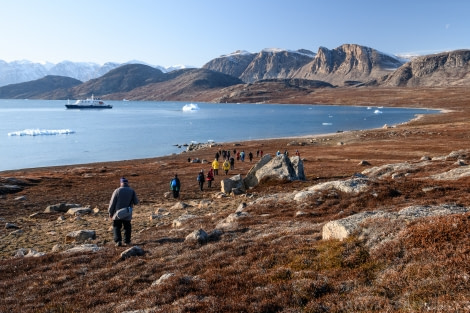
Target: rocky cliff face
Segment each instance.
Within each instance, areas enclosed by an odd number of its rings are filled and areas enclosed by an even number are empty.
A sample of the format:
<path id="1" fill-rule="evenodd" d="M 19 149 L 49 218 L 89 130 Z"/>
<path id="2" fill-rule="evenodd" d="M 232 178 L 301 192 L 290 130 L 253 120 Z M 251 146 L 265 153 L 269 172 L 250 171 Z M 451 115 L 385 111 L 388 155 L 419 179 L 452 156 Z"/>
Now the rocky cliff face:
<path id="1" fill-rule="evenodd" d="M 251 53 L 240 51 L 214 59 L 204 65 L 203 68 L 208 69 L 237 77 L 248 83 L 266 79 L 282 79 L 291 78 L 294 73 L 314 58 L 315 54 L 308 50 L 304 50 L 290 51 L 278 49 L 265 49 L 258 53 Z"/>
<path id="2" fill-rule="evenodd" d="M 312 61 L 297 71 L 293 76 L 297 78 L 323 80 L 338 85 L 342 85 L 354 83 L 363 83 L 383 76 L 389 74 L 403 64 L 399 59 L 380 52 L 374 49 L 354 44 L 345 44 L 335 49 L 331 50 L 323 47 L 320 47 L 316 56 Z"/>
<path id="3" fill-rule="evenodd" d="M 410 87 L 425 86 L 453 86 L 468 85 L 470 82 L 470 50 L 454 50 L 456 51 L 447 52 L 434 55 L 429 55 L 416 58 L 400 67 L 386 78 L 380 85 L 389 86 L 406 86 Z"/>
<path id="4" fill-rule="evenodd" d="M 263 50 L 255 56 L 255 57 L 240 77 L 244 82 L 251 82 L 268 79 L 280 79 L 291 78 L 296 71 L 313 59 L 314 53 L 309 51 L 309 53 L 304 53 L 297 51 L 275 50 Z"/>
<path id="5" fill-rule="evenodd" d="M 229 75 L 240 78 L 245 70 L 253 60 L 256 56 L 256 54 L 247 52 L 247 51 L 238 50 L 233 53 L 227 55 L 223 55 L 218 58 L 212 60 L 205 64 L 202 68 L 214 71 L 223 73 Z"/>
<path id="6" fill-rule="evenodd" d="M 403 63 L 399 59 L 380 52 L 374 49 L 354 44 L 346 44 L 332 50 L 320 46 L 317 54 L 307 50 L 290 51 L 275 49 L 266 49 L 256 54 L 236 52 L 210 61 L 202 67 L 237 77 L 248 83 L 268 79 L 287 79 L 296 78 L 314 80 L 321 80 L 338 85 L 365 83 L 372 80 L 381 78 L 400 67 Z"/>

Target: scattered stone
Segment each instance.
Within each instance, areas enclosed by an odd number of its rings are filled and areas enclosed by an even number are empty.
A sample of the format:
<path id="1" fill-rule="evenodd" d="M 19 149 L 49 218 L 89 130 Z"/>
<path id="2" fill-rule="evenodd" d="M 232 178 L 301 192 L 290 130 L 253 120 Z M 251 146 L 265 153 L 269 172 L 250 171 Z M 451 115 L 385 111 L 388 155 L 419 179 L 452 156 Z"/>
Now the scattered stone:
<path id="1" fill-rule="evenodd" d="M 238 212 L 230 214 L 227 218 L 226 218 L 221 221 L 217 224 L 216 228 L 221 229 L 228 229 L 226 230 L 236 229 L 238 226 L 238 221 L 240 218 L 244 218 L 249 217 L 249 213 L 245 212 Z"/>
<path id="2" fill-rule="evenodd" d="M 465 161 L 461 159 L 459 159 L 455 164 L 459 166 L 463 166 L 467 165 Z"/>
<path id="3" fill-rule="evenodd" d="M 15 193 L 19 192 L 23 190 L 23 187 L 16 185 L 3 184 L 1 185 L 0 186 L 0 194 L 6 194 Z"/>
<path id="4" fill-rule="evenodd" d="M 69 209 L 74 208 L 78 208 L 82 206 L 78 204 L 73 204 L 59 203 L 61 204 L 50 205 L 45 209 L 44 213 L 61 212 L 66 213 Z"/>
<path id="5" fill-rule="evenodd" d="M 295 213 L 295 217 L 297 217 L 306 216 L 307 214 L 307 213 L 302 211 L 298 211 Z"/>
<path id="6" fill-rule="evenodd" d="M 23 234 L 25 232 L 21 229 L 18 229 L 10 233 L 10 235 L 15 236 L 19 236 Z"/>
<path id="7" fill-rule="evenodd" d="M 13 199 L 16 201 L 22 201 L 27 200 L 27 197 L 23 195 L 24 196 L 20 196 Z"/>
<path id="8" fill-rule="evenodd" d="M 19 248 L 15 254 L 16 259 L 17 258 L 26 257 L 38 257 L 46 255 L 44 254 L 46 253 L 35 251 L 37 250 L 31 249 Z"/>
<path id="9" fill-rule="evenodd" d="M 176 275 L 173 273 L 168 273 L 164 274 L 157 280 L 152 283 L 151 286 L 157 286 L 162 284 L 167 280 Z"/>
<path id="10" fill-rule="evenodd" d="M 88 214 L 92 213 L 92 211 L 90 207 L 77 207 L 73 208 L 70 208 L 66 213 L 66 214 L 73 215 L 77 215 Z"/>
<path id="11" fill-rule="evenodd" d="M 204 199 L 200 201 L 198 207 L 200 209 L 207 208 L 211 205 L 212 201 L 205 199 Z"/>
<path id="12" fill-rule="evenodd" d="M 332 189 L 347 193 L 357 194 L 364 191 L 368 189 L 369 185 L 369 179 L 367 178 L 353 177 L 353 178 L 341 181 L 341 180 L 337 181 L 333 181 L 317 184 L 307 189 L 311 192 L 314 191 L 320 191 Z"/>
<path id="13" fill-rule="evenodd" d="M 19 229 L 19 228 L 16 224 L 10 223 L 6 223 L 5 226 L 6 229 Z"/>
<path id="14" fill-rule="evenodd" d="M 197 216 L 196 215 L 186 214 L 179 217 L 175 220 L 172 223 L 172 227 L 177 228 L 181 227 L 186 223 L 191 220 L 197 218 Z"/>
<path id="15" fill-rule="evenodd" d="M 185 241 L 188 242 L 196 241 L 197 242 L 200 244 L 204 244 L 207 243 L 208 239 L 208 234 L 202 229 L 201 229 L 194 231 L 185 237 Z"/>
<path id="16" fill-rule="evenodd" d="M 102 249 L 95 244 L 82 244 L 84 245 L 76 246 L 74 247 L 64 251 L 63 253 L 79 253 L 96 252 Z"/>
<path id="17" fill-rule="evenodd" d="M 364 160 L 360 161 L 359 165 L 362 166 L 370 166 L 371 165 L 368 161 Z"/>
<path id="18" fill-rule="evenodd" d="M 96 232 L 93 230 L 77 230 L 79 231 L 74 231 L 67 234 L 65 240 L 66 243 L 75 242 L 83 242 L 88 240 L 92 240 L 96 239 Z"/>
<path id="19" fill-rule="evenodd" d="M 247 207 L 247 203 L 243 202 L 237 207 L 236 212 L 236 213 L 243 212 L 246 207 Z"/>
<path id="20" fill-rule="evenodd" d="M 172 209 L 170 210 L 179 210 L 184 209 L 190 206 L 189 204 L 182 202 L 178 202 L 170 208 Z"/>
<path id="21" fill-rule="evenodd" d="M 137 246 L 134 246 L 122 252 L 120 255 L 121 260 L 124 260 L 130 257 L 137 256 L 143 256 L 145 253 L 145 251 L 141 248 Z"/>
<path id="22" fill-rule="evenodd" d="M 64 221 L 67 219 L 62 215 L 58 217 L 57 220 L 58 221 Z"/>

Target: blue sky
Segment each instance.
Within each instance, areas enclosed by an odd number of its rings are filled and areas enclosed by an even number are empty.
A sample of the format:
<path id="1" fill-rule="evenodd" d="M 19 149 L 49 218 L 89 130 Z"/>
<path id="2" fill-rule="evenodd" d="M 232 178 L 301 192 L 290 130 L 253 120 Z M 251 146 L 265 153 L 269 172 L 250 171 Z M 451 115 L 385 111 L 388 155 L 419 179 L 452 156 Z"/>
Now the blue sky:
<path id="1" fill-rule="evenodd" d="M 397 0 L 393 1 L 379 0 L 239 0 L 235 1 L 211 0 L 1 0 L 0 5 L 0 59 L 9 62 L 14 60 L 47 61 L 55 63 L 65 60 L 80 62 L 122 62 L 137 60 L 160 66 L 187 65 L 199 67 L 218 56 L 240 50 L 258 52 L 265 48 L 277 48 L 293 50 L 308 49 L 315 52 L 321 46 L 333 49 L 345 43 L 353 43 L 363 45 L 391 54 L 428 54 L 451 50 L 470 48 L 470 0 Z"/>

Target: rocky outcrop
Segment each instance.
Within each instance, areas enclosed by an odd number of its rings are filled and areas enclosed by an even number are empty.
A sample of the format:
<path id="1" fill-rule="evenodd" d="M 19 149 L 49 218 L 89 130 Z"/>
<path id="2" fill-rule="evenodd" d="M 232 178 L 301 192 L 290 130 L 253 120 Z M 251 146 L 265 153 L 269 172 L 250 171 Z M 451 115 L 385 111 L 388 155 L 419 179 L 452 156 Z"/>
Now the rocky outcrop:
<path id="1" fill-rule="evenodd" d="M 436 216 L 440 216 L 470 212 L 469 208 L 460 206 L 453 204 L 442 204 L 444 205 L 426 206 L 413 206 L 407 207 L 397 212 L 385 212 L 381 211 L 369 212 L 363 212 L 338 220 L 328 222 L 322 228 L 322 239 L 335 239 L 342 240 L 353 234 L 365 237 L 371 243 L 376 244 L 384 240 L 389 240 L 395 235 L 388 232 L 383 232 L 383 228 L 378 225 L 389 225 L 393 222 L 395 234 L 402 228 L 406 226 L 408 222 L 415 219 Z"/>
<path id="2" fill-rule="evenodd" d="M 365 83 L 371 80 L 380 78 L 392 72 L 398 68 L 403 64 L 400 60 L 394 57 L 380 52 L 374 49 L 354 44 L 345 44 L 335 49 L 330 50 L 324 47 L 320 47 L 315 58 L 296 72 L 293 76 L 297 78 L 321 80 L 339 85 L 347 85 Z"/>
<path id="3" fill-rule="evenodd" d="M 424 86 L 457 86 L 468 85 L 470 82 L 470 50 L 456 50 L 454 51 L 418 57 L 403 65 L 385 79 L 380 85 L 387 86 L 405 86 L 409 87 Z"/>

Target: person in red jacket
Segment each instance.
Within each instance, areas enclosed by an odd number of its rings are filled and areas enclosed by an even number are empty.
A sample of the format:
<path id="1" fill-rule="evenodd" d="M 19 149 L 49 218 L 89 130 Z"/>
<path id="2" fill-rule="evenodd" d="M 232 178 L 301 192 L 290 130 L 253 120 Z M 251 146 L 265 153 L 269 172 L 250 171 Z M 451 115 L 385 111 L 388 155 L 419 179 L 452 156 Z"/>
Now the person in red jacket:
<path id="1" fill-rule="evenodd" d="M 207 175 L 206 179 L 208 183 L 208 187 L 211 188 L 212 181 L 214 180 L 214 175 L 212 167 L 207 174 Z"/>

